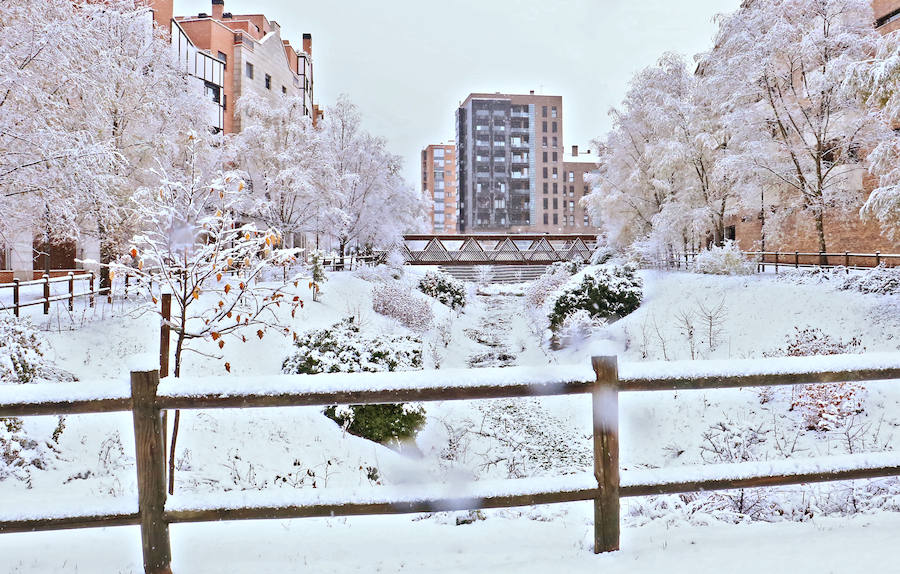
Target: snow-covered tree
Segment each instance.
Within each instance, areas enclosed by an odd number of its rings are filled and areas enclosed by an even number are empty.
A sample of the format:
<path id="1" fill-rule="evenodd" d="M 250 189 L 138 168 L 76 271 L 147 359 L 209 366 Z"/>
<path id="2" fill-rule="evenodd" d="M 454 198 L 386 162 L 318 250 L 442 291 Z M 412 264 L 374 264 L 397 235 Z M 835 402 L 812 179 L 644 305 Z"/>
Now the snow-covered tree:
<path id="1" fill-rule="evenodd" d="M 191 90 L 194 80 L 181 71 L 167 40 L 154 27 L 152 13 L 143 0 L 107 0 L 103 2 L 73 2 L 66 0 L 13 0 L 0 4 L 0 22 L 4 23 L 0 51 L 0 178 L 5 205 L 15 205 L 16 220 L 6 225 L 20 229 L 32 227 L 45 232 L 45 239 L 75 238 L 93 234 L 100 242 L 101 262 L 108 263 L 121 253 L 134 229 L 126 208 L 135 189 L 153 181 L 153 168 L 171 169 L 182 160 L 182 152 L 169 143 L 186 130 L 204 128 L 204 101 Z M 108 285 L 105 266 L 100 285 Z"/>
<path id="2" fill-rule="evenodd" d="M 900 34 L 892 33 L 880 38 L 872 58 L 858 62 L 853 68 L 845 83 L 845 88 L 850 95 L 858 98 L 866 108 L 884 127 L 900 125 Z M 867 157 L 870 172 L 877 178 L 877 185 L 861 209 L 861 216 L 875 218 L 881 225 L 883 232 L 892 239 L 900 238 L 900 168 L 900 135 L 885 128 L 875 147 Z"/>
<path id="3" fill-rule="evenodd" d="M 732 169 L 727 160 L 729 132 L 722 122 L 720 111 L 706 79 L 689 71 L 682 57 L 666 53 L 657 64 L 642 71 L 633 80 L 621 110 L 613 110 L 614 128 L 604 141 L 596 142 L 601 151 L 601 173 L 594 192 L 586 202 L 613 244 L 624 245 L 640 242 L 652 251 L 682 250 L 708 239 L 717 243 L 724 241 L 724 218 L 735 210 Z"/>
<path id="4" fill-rule="evenodd" d="M 140 189 L 132 199 L 129 215 L 142 231 L 133 238 L 131 250 L 124 261 L 110 267 L 136 277 L 136 291 L 144 296 L 144 308 L 162 314 L 158 299 L 165 291 L 172 296 L 171 318 L 165 318 L 175 337 L 173 376 L 180 377 L 185 351 L 202 352 L 191 344 L 199 340 L 213 341 L 222 351 L 228 337 L 244 342 L 250 337 L 263 338 L 267 330 L 272 329 L 284 334 L 293 333 L 275 311 L 280 307 L 292 317 L 302 302 L 298 296 L 287 293 L 288 281 L 272 284 L 259 283 L 262 273 L 272 265 L 281 265 L 294 258 L 297 251 L 277 248 L 282 242 L 278 231 L 273 229 L 257 230 L 253 224 L 239 225 L 235 218 L 235 208 L 245 203 L 248 192 L 238 174 L 233 172 L 219 173 L 210 181 L 197 169 L 188 169 L 182 177 L 169 179 L 165 173 L 159 172 L 160 186 Z M 195 165 L 196 148 L 204 145 L 192 134 L 187 134 L 185 147 L 190 155 L 187 165 Z M 170 492 L 173 486 L 175 442 L 177 438 L 179 414 L 176 410 L 170 461 Z M 230 372 L 232 366 L 226 360 L 223 367 Z"/>
<path id="5" fill-rule="evenodd" d="M 360 115 L 356 106 L 345 96 L 341 96 L 336 105 L 327 110 L 321 128 L 320 163 L 315 178 L 315 186 L 320 203 L 317 212 L 316 233 L 333 237 L 339 242 L 339 252 L 343 255 L 350 244 L 391 246 L 405 232 L 418 230 L 424 223 L 425 204 L 423 199 L 401 176 L 402 161 L 400 157 L 389 152 L 383 139 L 371 135 L 362 128 Z"/>
<path id="6" fill-rule="evenodd" d="M 322 207 L 313 181 L 316 165 L 319 160 L 319 134 L 313 127 L 310 118 L 304 115 L 304 102 L 302 98 L 284 97 L 274 100 L 254 94 L 247 94 L 238 101 L 237 106 L 244 118 L 243 129 L 233 140 L 234 161 L 247 175 L 252 188 L 249 200 L 242 208 L 245 214 L 268 227 L 279 230 L 291 246 L 295 234 L 313 230 L 318 209 Z"/>
<path id="7" fill-rule="evenodd" d="M 729 122 L 743 159 L 733 164 L 743 168 L 745 176 L 756 180 L 756 189 L 769 188 L 774 195 L 766 204 L 778 206 L 777 215 L 807 214 L 814 222 L 819 251 L 827 251 L 824 216 L 826 209 L 855 207 L 860 199 L 858 178 L 852 177 L 858 152 L 869 147 L 882 126 L 841 88 L 853 65 L 873 54 L 879 35 L 874 29 L 872 9 L 869 0 L 755 0 L 721 21 L 715 47 L 707 61 L 707 72 L 724 86 L 718 93 L 728 96 Z M 765 214 L 768 205 L 759 206 Z"/>

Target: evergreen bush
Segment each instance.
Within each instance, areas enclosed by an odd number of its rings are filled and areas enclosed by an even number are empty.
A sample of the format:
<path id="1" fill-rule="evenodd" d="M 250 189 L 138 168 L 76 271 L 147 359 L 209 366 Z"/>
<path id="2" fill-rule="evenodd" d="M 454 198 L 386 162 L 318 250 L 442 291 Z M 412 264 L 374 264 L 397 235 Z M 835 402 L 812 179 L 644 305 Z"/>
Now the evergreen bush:
<path id="1" fill-rule="evenodd" d="M 443 304 L 448 306 L 452 309 L 463 308 L 466 303 L 466 291 L 464 283 L 445 273 L 437 271 L 428 271 L 418 284 L 418 289 L 422 292 L 436 299 Z"/>
<path id="2" fill-rule="evenodd" d="M 553 331 L 559 331 L 567 317 L 579 310 L 584 310 L 594 319 L 615 320 L 629 314 L 638 308 L 642 299 L 642 281 L 635 273 L 635 268 L 629 265 L 623 266 L 616 265 L 599 267 L 583 276 L 579 282 L 563 289 L 551 303 L 551 310 L 549 315 L 550 327 Z"/>
<path id="3" fill-rule="evenodd" d="M 422 342 L 419 338 L 408 336 L 388 336 L 368 337 L 361 334 L 359 327 L 351 317 L 328 328 L 308 332 L 298 338 L 295 344 L 298 350 L 283 363 L 283 372 L 290 374 L 311 374 L 345 372 L 370 372 L 416 370 L 422 369 Z M 351 434 L 382 443 L 412 438 L 426 421 L 423 407 L 406 404 L 386 404 L 382 405 L 352 405 L 348 407 L 327 407 L 325 415 L 345 427 Z"/>

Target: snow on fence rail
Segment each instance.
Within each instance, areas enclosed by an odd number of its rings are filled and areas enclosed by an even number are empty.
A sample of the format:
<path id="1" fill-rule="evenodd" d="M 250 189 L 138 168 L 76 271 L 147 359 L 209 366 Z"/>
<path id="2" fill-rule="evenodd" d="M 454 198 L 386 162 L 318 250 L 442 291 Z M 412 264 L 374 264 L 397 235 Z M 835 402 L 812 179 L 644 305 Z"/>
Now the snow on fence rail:
<path id="1" fill-rule="evenodd" d="M 523 367 L 383 373 L 298 375 L 240 378 L 210 377 L 160 381 L 158 370 L 132 371 L 130 387 L 122 383 L 35 384 L 0 387 L 0 417 L 126 411 L 133 412 L 138 484 L 138 512 L 128 503 L 114 509 L 74 512 L 61 511 L 8 514 L 0 510 L 0 533 L 140 524 L 146 573 L 170 572 L 169 524 L 185 522 L 410 513 L 519 506 L 593 500 L 595 512 L 595 553 L 619 549 L 619 510 L 622 497 L 858 479 L 900 475 L 900 453 L 860 454 L 786 461 L 773 461 L 620 471 L 618 459 L 618 398 L 619 392 L 704 389 L 900 379 L 900 353 L 730 361 L 693 361 L 618 365 L 616 357 L 594 357 L 591 365 L 539 368 Z M 166 497 L 162 409 L 239 408 L 529 397 L 591 393 L 593 410 L 594 474 L 457 484 L 367 488 L 354 491 L 303 491 L 295 493 L 228 493 Z"/>

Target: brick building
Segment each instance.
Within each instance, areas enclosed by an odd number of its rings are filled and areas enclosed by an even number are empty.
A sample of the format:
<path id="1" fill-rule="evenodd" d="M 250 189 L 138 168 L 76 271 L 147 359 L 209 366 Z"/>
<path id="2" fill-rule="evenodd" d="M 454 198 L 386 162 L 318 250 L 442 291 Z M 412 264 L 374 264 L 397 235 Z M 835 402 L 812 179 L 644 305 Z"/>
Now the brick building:
<path id="1" fill-rule="evenodd" d="M 776 231 L 769 231 L 766 236 L 762 236 L 762 223 L 766 213 L 762 211 L 747 212 L 729 219 L 726 223 L 726 238 L 735 239 L 742 249 L 790 252 L 818 252 L 819 248 L 812 216 L 788 216 Z M 882 233 L 882 229 L 877 221 L 861 219 L 857 208 L 844 211 L 826 210 L 823 218 L 828 252 L 840 252 L 873 253 L 877 251 L 884 253 L 900 253 L 900 240 L 891 241 Z M 872 0 L 876 29 L 885 34 L 900 29 L 900 0 Z M 867 171 L 864 162 L 846 165 L 847 174 L 854 182 L 850 186 L 858 190 L 860 206 L 876 183 Z"/>
<path id="2" fill-rule="evenodd" d="M 452 142 L 448 144 L 429 145 L 421 153 L 422 169 L 422 194 L 429 199 L 429 206 L 428 221 L 431 233 L 446 234 L 454 234 L 457 230 L 457 201 L 458 197 L 457 178 L 456 147 Z"/>
<path id="3" fill-rule="evenodd" d="M 295 49 L 288 40 L 282 38 L 280 25 L 261 14 L 240 15 L 225 11 L 225 0 L 212 0 L 210 13 L 201 13 L 195 16 L 175 16 L 174 20 L 195 47 L 224 63 L 224 81 L 218 98 L 223 109 L 223 128 L 225 133 L 235 133 L 241 130 L 241 118 L 233 105 L 244 93 L 253 93 L 273 97 L 284 95 L 303 97 L 306 115 L 318 119 L 319 112 L 313 97 L 312 38 L 310 34 L 302 34 L 302 50 Z M 173 0 L 155 0 L 159 4 L 171 4 Z M 160 13 L 166 13 L 162 7 Z"/>
<path id="4" fill-rule="evenodd" d="M 575 161 L 567 173 L 565 163 L 563 137 L 563 109 L 561 96 L 535 95 L 533 91 L 528 95 L 506 94 L 470 94 L 458 108 L 456 114 L 458 188 L 459 192 L 458 230 L 467 233 L 485 231 L 579 233 L 594 230 L 585 225 L 578 199 L 583 196 L 583 184 L 569 198 L 568 189 L 575 186 L 575 174 L 583 182 L 583 174 L 589 170 L 585 161 Z M 569 209 L 571 200 L 576 205 Z"/>

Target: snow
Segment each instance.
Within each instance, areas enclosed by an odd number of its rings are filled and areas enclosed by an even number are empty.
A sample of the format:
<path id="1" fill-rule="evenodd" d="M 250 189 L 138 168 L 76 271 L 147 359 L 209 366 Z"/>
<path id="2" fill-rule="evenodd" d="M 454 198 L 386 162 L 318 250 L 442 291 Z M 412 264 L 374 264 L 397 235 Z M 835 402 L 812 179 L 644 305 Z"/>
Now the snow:
<path id="1" fill-rule="evenodd" d="M 44 383 L 17 385 L 0 385 L 0 404 L 7 405 L 19 404 L 24 405 L 48 402 L 68 403 L 99 399 L 131 399 L 130 381 L 114 380 L 112 381 L 82 381 L 75 383 Z"/>
<path id="2" fill-rule="evenodd" d="M 314 375 L 255 376 L 229 377 L 187 377 L 165 380 L 159 385 L 158 397 L 192 397 L 206 395 L 237 397 L 287 394 L 356 393 L 412 390 L 424 388 L 441 389 L 469 389 L 479 387 L 490 387 L 499 388 L 526 385 L 536 387 L 544 387 L 543 392 L 551 394 L 555 387 L 568 383 L 593 381 L 596 377 L 589 365 L 548 366 L 540 367 L 532 366 L 497 368 L 487 368 L 476 370 L 459 368 L 424 371 L 410 371 L 367 373 L 326 373 Z"/>
<path id="3" fill-rule="evenodd" d="M 836 290 L 828 285 L 797 285 L 772 276 L 726 277 L 644 272 L 645 300 L 638 312 L 595 332 L 584 344 L 552 352 L 540 344 L 522 296 L 476 296 L 471 285 L 466 308 L 459 313 L 434 302 L 435 324 L 446 323 L 449 347 L 432 331 L 420 335 L 441 354 L 439 371 L 365 374 L 279 375 L 282 361 L 294 350 L 290 338 L 270 336 L 224 347 L 233 373 L 222 378 L 221 358 L 188 354 L 182 379 L 161 381 L 160 394 L 167 397 L 413 389 L 419 386 L 465 388 L 485 383 L 501 385 L 594 380 L 590 355 L 618 355 L 621 379 L 703 377 L 712 371 L 736 374 L 860 366 L 897 367 L 900 318 L 895 297 Z M 842 573 L 877 567 L 877 560 L 848 562 L 820 539 L 833 530 L 833 541 L 876 553 L 867 523 L 896 529 L 897 516 L 877 513 L 879 505 L 893 509 L 895 478 L 783 489 L 754 489 L 783 514 L 781 524 L 726 524 L 750 520 L 729 509 L 728 493 L 632 498 L 623 501 L 622 551 L 610 557 L 592 555 L 592 503 L 584 502 L 484 511 L 475 523 L 454 527 L 458 513 L 172 525 L 173 566 L 180 571 L 283 571 L 299 564 L 317 571 L 455 571 L 516 568 L 524 572 L 568 571 L 657 572 L 681 563 L 729 564 L 729 571 L 742 571 L 733 556 L 762 545 L 794 570 L 820 573 L 843 563 Z M 367 501 L 454 500 L 553 489 L 594 488 L 590 399 L 574 397 L 427 402 L 427 423 L 414 444 L 389 448 L 349 435 L 313 407 L 183 411 L 176 461 L 176 494 L 169 499 L 168 509 L 209 508 Z M 622 485 L 896 464 L 899 390 L 894 381 L 865 384 L 865 410 L 851 430 L 866 427 L 848 455 L 843 434 L 801 431 L 793 453 L 785 461 L 798 416 L 790 410 L 790 388 L 776 388 L 774 398 L 763 404 L 756 389 L 620 394 L 620 451 Z M 0 497 L 7 515 L 32 516 L 75 509 L 64 500 L 84 500 L 80 512 L 131 505 L 136 495 L 130 413 L 69 416 L 56 449 L 61 454 L 46 471 L 32 470 L 30 490 L 23 482 L 0 480 Z M 159 320 L 149 316 L 113 316 L 83 322 L 76 331 L 57 331 L 55 320 L 43 322 L 51 359 L 86 382 L 0 387 L 0 402 L 64 398 L 84 386 L 87 394 L 127 399 L 130 356 L 155 352 Z M 15 573 L 58 571 L 76 564 L 81 571 L 141 571 L 140 536 L 135 527 L 0 536 L 0 551 Z M 396 321 L 371 311 L 371 283 L 347 273 L 332 273 L 319 301 L 298 311 L 295 330 L 323 328 L 353 314 L 368 335 L 407 333 Z M 680 308 L 725 297 L 728 321 L 720 343 L 698 355 L 715 363 L 692 362 L 675 317 Z M 858 336 L 865 355 L 756 360 L 782 347 L 795 328 L 816 327 L 844 340 Z M 762 429 L 764 441 L 749 461 L 724 464 L 707 456 L 705 435 L 719 422 Z M 511 367 L 480 370 L 477 381 L 465 367 L 475 354 L 509 354 Z M 56 417 L 23 418 L 30 436 L 47 437 Z M 809 524 L 791 523 L 802 518 L 800 499 L 817 501 Z M 841 511 L 843 492 L 851 492 L 861 509 Z M 424 270 L 408 269 L 403 280 L 413 285 Z M 85 550 L 100 541 L 111 548 L 103 555 Z M 811 566 L 795 557 L 802 551 L 816 554 Z M 214 354 L 213 344 L 202 341 L 200 352 Z M 49 544 L 66 552 L 41 552 Z M 310 301 L 303 284 L 295 292 Z M 868 489 L 886 493 L 876 501 Z M 665 344 L 666 362 L 654 322 Z M 642 324 L 652 327 L 643 341 Z M 350 544 L 360 552 L 340 552 Z M 428 547 L 423 557 L 411 549 Z"/>
<path id="4" fill-rule="evenodd" d="M 670 380 L 721 377 L 744 377 L 772 375 L 786 375 L 822 372 L 838 372 L 860 370 L 893 370 L 895 375 L 900 374 L 900 353 L 868 353 L 807 357 L 787 357 L 756 359 L 726 359 L 695 361 L 658 361 L 638 363 L 620 363 L 619 368 L 619 379 L 626 389 L 629 381 L 646 380 Z"/>

